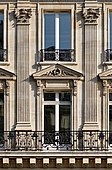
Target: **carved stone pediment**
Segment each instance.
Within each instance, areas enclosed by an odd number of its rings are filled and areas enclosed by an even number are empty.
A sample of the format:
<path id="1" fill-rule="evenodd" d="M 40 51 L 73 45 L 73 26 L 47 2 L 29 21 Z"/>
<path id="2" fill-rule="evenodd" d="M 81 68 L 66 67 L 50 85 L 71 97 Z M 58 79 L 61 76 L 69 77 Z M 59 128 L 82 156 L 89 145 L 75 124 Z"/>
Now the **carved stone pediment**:
<path id="1" fill-rule="evenodd" d="M 2 79 L 7 80 L 15 80 L 16 78 L 15 74 L 11 72 L 4 69 L 0 68 L 0 79 L 4 80 Z"/>
<path id="2" fill-rule="evenodd" d="M 65 79 L 63 78 L 68 79 L 81 79 L 83 78 L 83 74 L 79 72 L 69 68 L 61 65 L 59 64 L 55 64 L 55 65 L 48 67 L 47 68 L 37 72 L 33 74 L 34 79 L 58 79 L 56 78 L 61 79 Z"/>
<path id="3" fill-rule="evenodd" d="M 99 74 L 100 79 L 106 80 L 111 79 L 112 79 L 112 69 L 109 69 Z"/>

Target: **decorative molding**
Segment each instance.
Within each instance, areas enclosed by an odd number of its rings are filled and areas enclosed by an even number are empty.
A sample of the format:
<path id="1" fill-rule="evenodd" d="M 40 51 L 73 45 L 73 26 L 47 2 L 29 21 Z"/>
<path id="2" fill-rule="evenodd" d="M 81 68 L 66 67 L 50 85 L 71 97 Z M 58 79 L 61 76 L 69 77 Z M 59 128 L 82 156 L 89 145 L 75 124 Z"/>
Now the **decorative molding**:
<path id="1" fill-rule="evenodd" d="M 6 95 L 9 96 L 10 85 L 9 81 L 6 81 L 5 86 L 6 89 L 5 92 Z"/>
<path id="2" fill-rule="evenodd" d="M 43 75 L 44 76 L 55 77 L 53 76 L 58 77 L 62 77 L 69 76 L 73 76 L 73 75 L 65 71 L 60 69 L 61 68 L 55 68 L 55 69 L 50 71 Z"/>
<path id="3" fill-rule="evenodd" d="M 95 9 L 91 8 L 87 8 L 89 9 L 83 8 L 82 14 L 85 20 L 85 23 L 89 24 L 93 23 L 97 24 L 97 20 L 100 14 L 99 12 L 99 8 L 93 8 Z"/>
<path id="4" fill-rule="evenodd" d="M 77 94 L 77 81 L 75 80 L 73 80 L 73 93 L 75 97 Z"/>
<path id="5" fill-rule="evenodd" d="M 29 23 L 29 19 L 31 18 L 32 14 L 32 10 L 30 9 L 20 9 L 16 8 L 14 12 L 15 12 L 15 16 L 17 19 L 17 23 L 21 24 L 25 23 L 23 24 L 28 23 Z"/>
<path id="6" fill-rule="evenodd" d="M 108 85 L 107 80 L 103 80 L 103 95 L 105 96 L 107 93 L 107 87 Z"/>
<path id="7" fill-rule="evenodd" d="M 3 90 L 4 88 L 4 82 L 2 81 L 0 81 L 0 90 Z"/>
<path id="8" fill-rule="evenodd" d="M 37 80 L 37 96 L 40 96 L 41 92 L 41 80 Z"/>

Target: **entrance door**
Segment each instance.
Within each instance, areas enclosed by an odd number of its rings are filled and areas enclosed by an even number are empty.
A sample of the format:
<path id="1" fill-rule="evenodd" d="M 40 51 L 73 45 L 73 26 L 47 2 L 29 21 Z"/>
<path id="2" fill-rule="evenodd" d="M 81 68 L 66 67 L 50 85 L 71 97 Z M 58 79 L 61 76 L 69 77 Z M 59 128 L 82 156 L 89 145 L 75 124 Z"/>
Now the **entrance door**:
<path id="1" fill-rule="evenodd" d="M 67 92 L 59 92 L 55 93 L 44 93 L 44 132 L 45 134 L 44 139 L 44 143 L 48 144 L 52 144 L 56 146 L 58 145 L 62 146 L 60 145 L 68 144 L 70 139 L 69 137 L 70 131 L 70 126 L 71 108 L 71 94 Z"/>

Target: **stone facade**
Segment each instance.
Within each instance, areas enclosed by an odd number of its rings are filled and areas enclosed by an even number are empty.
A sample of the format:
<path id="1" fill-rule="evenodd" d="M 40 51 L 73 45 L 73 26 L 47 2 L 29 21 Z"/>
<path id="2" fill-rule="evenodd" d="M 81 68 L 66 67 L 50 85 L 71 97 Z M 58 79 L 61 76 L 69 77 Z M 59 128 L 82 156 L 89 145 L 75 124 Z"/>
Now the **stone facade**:
<path id="1" fill-rule="evenodd" d="M 91 150 L 91 146 L 86 141 L 86 139 L 91 142 L 90 137 L 94 142 L 97 137 L 97 142 L 93 147 L 102 149 L 104 145 L 104 137 L 106 142 L 105 148 L 104 159 L 106 156 L 106 165 L 112 163 L 112 156 L 111 154 L 107 156 L 106 150 L 112 149 L 111 146 L 110 133 L 107 132 L 111 130 L 111 100 L 109 97 L 112 93 L 112 53 L 110 45 L 110 14 L 112 11 L 112 2 L 108 1 L 98 0 L 90 1 L 86 0 L 74 1 L 66 1 L 62 0 L 58 1 L 17 0 L 3 0 L 0 4 L 0 11 L 3 15 L 3 49 L 1 49 L 2 60 L 0 62 L 0 94 L 4 94 L 4 110 L 2 114 L 3 120 L 3 126 L 2 131 L 11 131 L 18 136 L 21 135 L 21 147 L 19 148 L 19 141 L 18 144 L 18 150 L 22 149 L 24 133 L 20 131 L 24 131 L 26 136 L 35 137 L 33 143 L 37 140 L 35 135 L 29 134 L 31 132 L 45 132 L 46 120 L 45 114 L 51 114 L 46 106 L 55 106 L 54 113 L 54 123 L 50 122 L 55 131 L 59 131 L 61 127 L 61 118 L 65 120 L 62 126 L 65 131 L 67 126 L 69 131 L 75 132 L 88 132 L 85 136 L 86 149 L 89 146 L 89 150 Z M 66 49 L 59 49 L 60 41 L 60 14 L 69 14 L 70 18 L 70 47 Z M 45 21 L 45 14 L 47 14 L 55 16 L 55 39 L 56 49 L 53 45 L 50 51 L 47 47 L 45 50 L 45 39 L 47 36 L 45 30 L 47 19 Z M 76 143 L 83 139 L 77 133 L 73 140 L 74 142 L 73 147 L 74 149 L 76 144 L 79 148 L 80 154 L 79 156 L 82 160 L 81 167 L 83 163 L 89 166 L 90 157 L 94 158 L 95 164 L 102 164 L 101 157 L 101 150 L 98 157 L 90 151 L 89 158 L 86 153 L 82 157 L 80 149 L 85 146 Z M 46 154 L 45 152 L 40 156 L 42 159 L 42 167 L 51 165 L 50 159 L 54 155 Z M 79 153 L 74 150 L 73 158 L 69 150 L 70 156 L 67 156 L 68 166 L 69 168 L 72 163 L 75 167 L 75 158 Z M 36 148 L 39 148 L 39 153 L 46 150 L 40 143 L 40 139 L 45 142 L 45 138 L 39 133 Z M 58 155 L 55 158 L 55 167 L 64 165 L 62 159 L 64 153 L 62 152 L 62 158 Z M 10 156 L 13 155 L 17 164 L 23 164 L 23 159 L 18 157 L 16 160 L 16 151 L 10 151 Z M 49 101 L 45 99 L 45 94 L 55 94 L 56 101 L 49 99 Z M 32 155 L 29 154 L 30 159 L 30 167 L 33 163 L 35 167 L 37 159 Z M 69 101 L 60 99 L 60 95 L 64 95 L 69 93 L 71 97 Z M 3 155 L 3 165 L 9 165 L 10 160 Z M 51 141 L 46 143 L 51 146 L 47 147 L 50 151 L 53 144 Z M 29 142 L 28 146 L 34 146 L 29 138 L 28 140 Z M 24 151 L 23 157 L 28 156 L 27 151 Z M 59 135 L 55 134 L 56 140 L 60 140 Z M 68 31 L 64 37 L 63 45 L 68 33 Z M 62 105 L 63 112 L 62 117 L 60 114 Z M 11 148 L 14 142 L 11 137 Z M 68 107 L 64 110 L 63 108 L 66 104 Z M 53 27 L 52 22 L 48 28 Z M 95 135 L 91 134 L 95 130 Z M 56 149 L 60 152 L 62 149 Z M 70 110 L 68 115 L 67 109 Z M 33 150 L 29 152 L 33 154 Z M 102 136 L 102 131 L 105 131 Z M 67 146 L 66 149 L 71 147 Z M 98 134 L 96 138 L 96 133 Z"/>

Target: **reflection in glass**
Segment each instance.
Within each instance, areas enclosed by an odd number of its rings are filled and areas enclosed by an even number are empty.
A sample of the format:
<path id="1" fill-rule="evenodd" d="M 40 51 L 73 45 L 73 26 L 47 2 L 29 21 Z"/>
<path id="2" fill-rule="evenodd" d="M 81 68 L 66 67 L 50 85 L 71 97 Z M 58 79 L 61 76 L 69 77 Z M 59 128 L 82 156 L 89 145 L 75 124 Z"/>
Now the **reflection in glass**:
<path id="1" fill-rule="evenodd" d="M 44 142 L 50 144 L 50 143 L 54 143 L 55 137 L 55 133 L 54 135 L 55 129 L 55 106 L 53 105 L 45 105 L 44 108 L 44 131 L 45 133 L 44 138 Z"/>
<path id="2" fill-rule="evenodd" d="M 55 101 L 55 93 L 44 93 L 44 101 Z"/>
<path id="3" fill-rule="evenodd" d="M 69 93 L 59 93 L 59 100 L 62 101 L 71 101 L 71 94 Z"/>
<path id="4" fill-rule="evenodd" d="M 70 14 L 68 13 L 60 13 L 59 16 L 59 49 L 70 49 L 70 24 L 71 26 L 70 21 Z"/>

